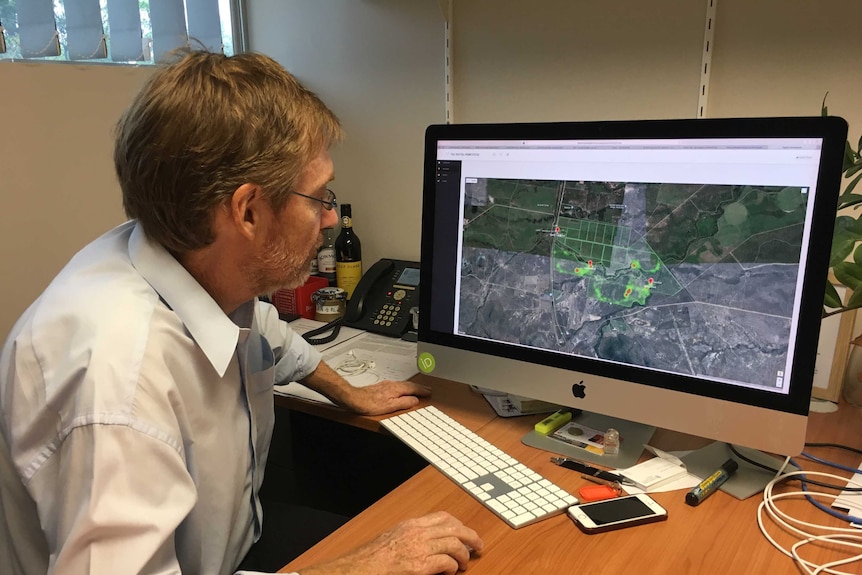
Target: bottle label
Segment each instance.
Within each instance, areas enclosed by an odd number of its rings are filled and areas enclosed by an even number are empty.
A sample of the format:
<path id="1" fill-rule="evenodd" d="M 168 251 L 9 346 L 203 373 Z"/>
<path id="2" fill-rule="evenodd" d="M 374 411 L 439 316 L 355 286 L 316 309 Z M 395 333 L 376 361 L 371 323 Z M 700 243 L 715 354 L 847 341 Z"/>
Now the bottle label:
<path id="1" fill-rule="evenodd" d="M 333 273 L 336 269 L 336 257 L 334 248 L 330 247 L 323 247 L 318 254 L 317 263 L 318 269 L 320 273 Z"/>
<path id="2" fill-rule="evenodd" d="M 362 273 L 362 261 L 357 261 L 353 262 L 336 262 L 336 286 L 346 291 L 348 300 L 352 296 L 353 292 L 361 277 Z"/>
<path id="3" fill-rule="evenodd" d="M 347 216 L 342 216 L 341 220 L 342 222 L 342 227 L 348 228 L 352 227 L 351 217 Z"/>

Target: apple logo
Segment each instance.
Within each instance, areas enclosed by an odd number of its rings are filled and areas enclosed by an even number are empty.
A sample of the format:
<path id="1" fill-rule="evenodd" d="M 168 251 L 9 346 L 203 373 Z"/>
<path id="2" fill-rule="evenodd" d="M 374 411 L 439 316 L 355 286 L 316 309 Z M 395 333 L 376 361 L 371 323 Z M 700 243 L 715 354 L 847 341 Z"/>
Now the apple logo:
<path id="1" fill-rule="evenodd" d="M 572 393 L 574 397 L 583 399 L 585 396 L 585 386 L 582 380 L 581 382 L 572 385 Z"/>

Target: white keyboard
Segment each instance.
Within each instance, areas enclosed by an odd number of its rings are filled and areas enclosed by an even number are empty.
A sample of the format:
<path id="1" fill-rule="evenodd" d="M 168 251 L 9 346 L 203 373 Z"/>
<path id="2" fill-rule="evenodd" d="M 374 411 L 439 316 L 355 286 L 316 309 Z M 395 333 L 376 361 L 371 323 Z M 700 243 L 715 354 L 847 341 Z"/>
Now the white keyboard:
<path id="1" fill-rule="evenodd" d="M 440 471 L 459 485 L 512 527 L 518 528 L 561 513 L 571 506 L 578 503 L 578 499 L 499 449 L 433 406 L 429 406 L 383 420 L 381 424 L 394 435 L 414 450 Z"/>

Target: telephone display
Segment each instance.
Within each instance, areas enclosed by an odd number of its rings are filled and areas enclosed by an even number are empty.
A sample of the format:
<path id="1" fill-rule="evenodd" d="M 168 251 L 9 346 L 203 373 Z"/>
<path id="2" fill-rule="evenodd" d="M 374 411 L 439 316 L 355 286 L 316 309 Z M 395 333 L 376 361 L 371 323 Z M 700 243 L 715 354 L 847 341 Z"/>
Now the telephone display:
<path id="1" fill-rule="evenodd" d="M 348 302 L 344 320 L 345 325 L 362 330 L 395 337 L 399 337 L 412 327 L 411 308 L 419 305 L 419 262 L 388 259 L 382 259 L 368 269 L 360 280 Z"/>

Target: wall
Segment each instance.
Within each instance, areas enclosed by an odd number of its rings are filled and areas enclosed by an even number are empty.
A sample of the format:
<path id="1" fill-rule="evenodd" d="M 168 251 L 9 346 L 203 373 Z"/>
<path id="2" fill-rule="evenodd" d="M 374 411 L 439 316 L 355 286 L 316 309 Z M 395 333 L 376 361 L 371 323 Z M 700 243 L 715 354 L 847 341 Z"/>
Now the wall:
<path id="1" fill-rule="evenodd" d="M 720 0 L 717 9 L 717 23 L 709 108 L 709 115 L 717 117 L 787 115 L 819 115 L 822 98 L 829 91 L 827 103 L 832 114 L 843 116 L 850 124 L 851 141 L 856 143 L 862 130 L 862 70 L 858 60 L 858 39 L 862 25 L 862 3 L 843 0 L 820 0 L 813 2 L 802 0 Z"/>
<path id="2" fill-rule="evenodd" d="M 455 0 L 452 21 L 454 49 L 454 117 L 457 122 L 544 121 L 693 117 L 696 113 L 706 4 L 703 0 L 669 0 L 597 2 L 550 0 L 529 3 L 519 0 Z"/>
<path id="3" fill-rule="evenodd" d="M 0 196 L 3 208 L 0 212 L 0 261 L 4 262 L 0 289 L 0 340 L 4 339 L 14 322 L 77 250 L 104 231 L 124 221 L 120 192 L 115 180 L 112 161 L 112 129 L 119 116 L 150 72 L 148 68 L 122 67 L 43 62 L 38 63 L 0 62 L 0 87 L 2 91 L 3 129 L 0 135 Z"/>
<path id="4" fill-rule="evenodd" d="M 554 0 L 528 4 L 519 0 L 455 0 L 453 13 L 454 59 L 454 115 L 457 122 L 617 119 L 695 117 L 700 85 L 700 70 L 707 0 L 655 0 L 651 2 L 622 1 L 601 3 Z M 862 71 L 854 49 L 862 20 L 862 3 L 843 0 L 757 0 L 715 0 L 716 16 L 707 117 L 791 115 L 819 115 L 821 100 L 828 90 L 830 112 L 847 118 L 857 139 L 862 129 Z"/>

